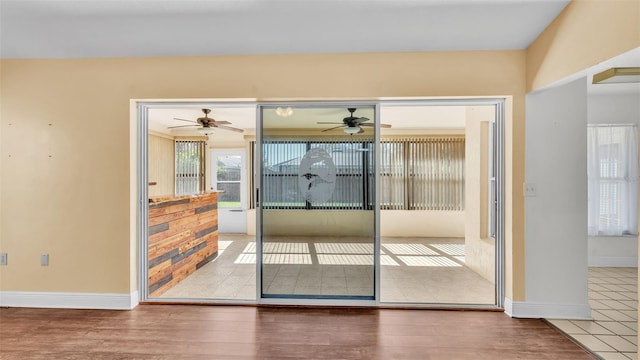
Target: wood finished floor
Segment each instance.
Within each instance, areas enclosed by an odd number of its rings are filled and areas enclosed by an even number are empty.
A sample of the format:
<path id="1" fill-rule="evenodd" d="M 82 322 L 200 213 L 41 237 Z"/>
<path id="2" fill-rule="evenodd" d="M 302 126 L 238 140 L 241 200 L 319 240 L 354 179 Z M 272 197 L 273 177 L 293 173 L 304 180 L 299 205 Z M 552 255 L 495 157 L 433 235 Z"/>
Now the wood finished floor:
<path id="1" fill-rule="evenodd" d="M 596 359 L 563 335 L 540 320 L 526 319 L 512 319 L 500 312 L 373 309 L 270 308 L 226 306 L 142 305 L 131 311 L 7 308 L 0 309 L 0 359 L 194 359 L 465 359 L 572 359 Z"/>

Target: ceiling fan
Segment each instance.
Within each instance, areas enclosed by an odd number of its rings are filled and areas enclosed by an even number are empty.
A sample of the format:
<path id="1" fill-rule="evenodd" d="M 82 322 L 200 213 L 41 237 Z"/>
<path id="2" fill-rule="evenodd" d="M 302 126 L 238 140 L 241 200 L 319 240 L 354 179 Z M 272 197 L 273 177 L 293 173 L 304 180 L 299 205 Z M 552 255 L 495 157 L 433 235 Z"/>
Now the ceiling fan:
<path id="1" fill-rule="evenodd" d="M 348 108 L 347 110 L 350 112 L 350 116 L 343 118 L 342 123 L 334 122 L 317 122 L 317 124 L 339 124 L 341 125 L 321 130 L 324 132 L 340 128 L 343 128 L 344 132 L 350 135 L 362 133 L 364 132 L 363 126 L 368 127 L 372 127 L 376 125 L 372 123 L 365 123 L 371 119 L 364 117 L 358 117 L 354 116 L 354 112 L 358 109 L 354 108 Z M 380 124 L 380 128 L 391 128 L 391 125 L 387 124 Z"/>
<path id="2" fill-rule="evenodd" d="M 227 121 L 218 121 L 208 116 L 212 109 L 202 109 L 203 114 L 204 112 L 204 117 L 200 117 L 196 119 L 196 121 L 184 119 L 174 118 L 176 120 L 188 122 L 193 123 L 190 125 L 183 125 L 167 127 L 170 129 L 176 128 L 191 127 L 199 127 L 197 130 L 207 135 L 213 133 L 213 128 L 223 129 L 241 133 L 245 130 L 229 126 L 231 123 Z"/>

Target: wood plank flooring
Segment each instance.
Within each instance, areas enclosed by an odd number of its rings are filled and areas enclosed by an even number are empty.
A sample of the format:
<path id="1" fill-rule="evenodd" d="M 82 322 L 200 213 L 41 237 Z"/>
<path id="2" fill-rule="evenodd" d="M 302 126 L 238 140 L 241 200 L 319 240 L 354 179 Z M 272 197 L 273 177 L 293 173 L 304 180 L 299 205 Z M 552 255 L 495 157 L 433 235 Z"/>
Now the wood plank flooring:
<path id="1" fill-rule="evenodd" d="M 0 308 L 0 360 L 29 359 L 279 359 L 516 359 L 597 359 L 539 319 L 512 319 L 500 312 L 331 308 L 283 308 L 228 306 L 142 305 L 131 311 L 11 308 Z"/>

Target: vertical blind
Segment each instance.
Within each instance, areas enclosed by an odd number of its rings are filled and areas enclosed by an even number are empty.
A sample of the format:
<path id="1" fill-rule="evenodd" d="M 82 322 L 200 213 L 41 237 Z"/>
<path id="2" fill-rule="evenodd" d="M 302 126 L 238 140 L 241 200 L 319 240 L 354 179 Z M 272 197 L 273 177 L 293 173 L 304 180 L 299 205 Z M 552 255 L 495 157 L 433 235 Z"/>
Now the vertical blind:
<path id="1" fill-rule="evenodd" d="M 268 209 L 373 209 L 373 154 L 372 141 L 359 138 L 355 140 L 293 140 L 263 140 L 262 151 L 263 158 L 262 167 L 262 207 Z M 335 168 L 331 170 L 335 177 L 330 179 L 333 190 L 327 200 L 320 203 L 314 203 L 305 198 L 303 192 L 300 188 L 301 165 L 306 154 L 313 149 L 320 149 L 329 155 Z M 311 168 L 327 166 L 316 163 Z"/>
<path id="2" fill-rule="evenodd" d="M 638 230 L 638 136 L 637 127 L 632 125 L 590 125 L 588 129 L 587 156 L 588 166 L 587 170 L 588 178 L 588 235 L 618 235 L 637 234 Z"/>
<path id="3" fill-rule="evenodd" d="M 205 191 L 205 161 L 206 141 L 202 140 L 175 140 L 175 193 L 177 196 L 184 195 L 188 195 L 200 193 Z"/>
<path id="4" fill-rule="evenodd" d="M 289 140 L 265 141 L 263 145 L 262 179 L 264 208 L 284 209 L 317 208 L 356 209 L 373 209 L 374 189 L 374 152 L 372 140 L 359 140 L 346 141 L 342 138 L 338 140 Z M 382 140 L 378 149 L 380 156 L 380 166 L 381 208 L 393 210 L 447 210 L 451 211 L 464 210 L 464 177 L 465 143 L 464 137 L 422 137 L 387 140 Z M 304 154 L 312 148 L 320 148 L 330 154 L 336 166 L 335 188 L 331 197 L 326 203 L 312 205 L 306 204 L 299 187 L 298 181 L 300 164 Z M 254 155 L 255 141 L 250 146 L 251 165 L 255 163 Z M 254 207 L 256 200 L 252 192 L 251 206 Z"/>
<path id="5" fill-rule="evenodd" d="M 465 141 L 463 137 L 428 137 L 426 138 L 414 138 L 382 141 L 380 146 L 381 160 L 380 184 L 381 188 L 381 208 L 395 210 L 464 210 L 464 177 Z"/>

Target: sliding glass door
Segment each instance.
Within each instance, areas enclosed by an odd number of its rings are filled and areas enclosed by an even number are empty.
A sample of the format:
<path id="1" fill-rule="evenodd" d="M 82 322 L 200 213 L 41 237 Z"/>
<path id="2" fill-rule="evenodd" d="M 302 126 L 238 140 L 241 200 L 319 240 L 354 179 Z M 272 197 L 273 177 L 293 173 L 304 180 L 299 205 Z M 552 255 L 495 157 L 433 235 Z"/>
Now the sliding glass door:
<path id="1" fill-rule="evenodd" d="M 376 227 L 375 176 L 375 106 L 354 106 L 346 105 L 318 106 L 317 105 L 288 107 L 264 106 L 259 109 L 260 123 L 257 151 L 259 162 L 259 215 L 257 253 L 261 287 L 259 293 L 261 298 L 374 300 L 375 296 L 375 231 Z"/>

